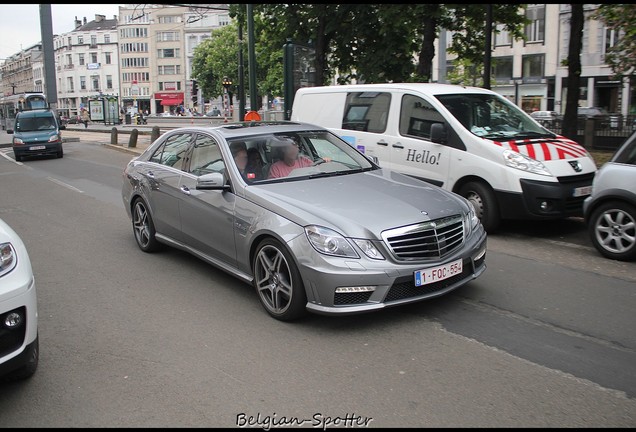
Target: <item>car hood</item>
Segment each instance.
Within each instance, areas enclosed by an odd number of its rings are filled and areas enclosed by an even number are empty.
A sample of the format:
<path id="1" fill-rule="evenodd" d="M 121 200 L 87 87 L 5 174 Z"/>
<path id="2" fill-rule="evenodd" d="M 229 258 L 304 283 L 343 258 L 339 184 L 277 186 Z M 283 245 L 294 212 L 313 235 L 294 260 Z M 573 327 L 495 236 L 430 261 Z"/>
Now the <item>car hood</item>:
<path id="1" fill-rule="evenodd" d="M 309 179 L 246 187 L 246 197 L 256 203 L 273 211 L 302 226 L 313 224 L 329 227 L 351 237 L 368 238 L 381 238 L 380 233 L 387 229 L 404 226 L 467 212 L 468 206 L 465 200 L 457 195 L 422 181 L 388 170 L 383 169 L 368 172 L 314 179 Z"/>
<path id="2" fill-rule="evenodd" d="M 584 147 L 574 141 L 562 136 L 557 136 L 556 138 L 548 139 L 544 138 L 540 139 L 530 139 L 503 141 L 493 141 L 493 143 L 502 147 L 512 150 L 536 160 L 543 162 L 554 176 L 570 176 L 580 174 L 592 173 L 596 171 L 596 165 Z"/>
<path id="3" fill-rule="evenodd" d="M 52 129 L 50 130 L 30 131 L 26 132 L 18 131 L 14 132 L 14 135 L 24 141 L 29 142 L 46 142 L 53 136 L 59 133 L 55 130 Z"/>

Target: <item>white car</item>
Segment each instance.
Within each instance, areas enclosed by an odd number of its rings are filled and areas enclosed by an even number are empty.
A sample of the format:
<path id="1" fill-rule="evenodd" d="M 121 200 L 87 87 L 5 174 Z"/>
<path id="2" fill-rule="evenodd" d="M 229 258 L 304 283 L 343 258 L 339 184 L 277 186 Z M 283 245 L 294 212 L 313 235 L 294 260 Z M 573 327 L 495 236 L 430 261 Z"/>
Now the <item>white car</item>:
<path id="1" fill-rule="evenodd" d="M 38 320 L 36 288 L 30 258 L 24 243 L 19 236 L 7 223 L 0 219 L 0 381 L 11 381 L 29 378 L 35 373 L 38 363 L 39 353 Z"/>
<path id="2" fill-rule="evenodd" d="M 584 214 L 592 244 L 606 258 L 623 261 L 636 261 L 636 131 L 619 147 L 610 160 L 601 166 L 594 178 L 592 192 L 584 201 Z"/>

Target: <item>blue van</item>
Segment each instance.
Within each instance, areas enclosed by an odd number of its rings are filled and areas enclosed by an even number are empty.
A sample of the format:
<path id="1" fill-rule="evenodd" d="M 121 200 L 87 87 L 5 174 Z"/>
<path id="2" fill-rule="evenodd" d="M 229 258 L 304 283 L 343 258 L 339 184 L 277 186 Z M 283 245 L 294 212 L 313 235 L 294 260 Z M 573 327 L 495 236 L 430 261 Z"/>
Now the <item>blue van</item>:
<path id="1" fill-rule="evenodd" d="M 48 109 L 38 109 L 18 112 L 15 121 L 15 129 L 8 129 L 6 134 L 13 134 L 12 145 L 13 150 L 16 161 L 21 161 L 25 156 L 48 155 L 54 155 L 59 158 L 63 158 L 63 152 L 61 130 L 65 129 L 53 111 Z"/>

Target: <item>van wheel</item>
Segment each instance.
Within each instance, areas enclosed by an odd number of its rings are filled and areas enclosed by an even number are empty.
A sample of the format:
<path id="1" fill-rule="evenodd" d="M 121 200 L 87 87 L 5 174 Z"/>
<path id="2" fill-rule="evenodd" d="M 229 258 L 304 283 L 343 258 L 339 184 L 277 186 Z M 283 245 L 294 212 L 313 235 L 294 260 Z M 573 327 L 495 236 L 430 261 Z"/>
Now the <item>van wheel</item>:
<path id="1" fill-rule="evenodd" d="M 62 158 L 63 156 L 63 151 L 61 148 L 57 153 L 57 158 Z"/>
<path id="2" fill-rule="evenodd" d="M 14 153 L 14 157 L 15 161 L 20 162 L 23 160 L 22 156 L 21 156 L 16 153 Z"/>
<path id="3" fill-rule="evenodd" d="M 467 199 L 472 203 L 479 218 L 485 230 L 490 233 L 494 232 L 498 228 L 500 221 L 500 216 L 494 193 L 490 187 L 480 182 L 470 182 L 460 187 L 459 194 Z"/>

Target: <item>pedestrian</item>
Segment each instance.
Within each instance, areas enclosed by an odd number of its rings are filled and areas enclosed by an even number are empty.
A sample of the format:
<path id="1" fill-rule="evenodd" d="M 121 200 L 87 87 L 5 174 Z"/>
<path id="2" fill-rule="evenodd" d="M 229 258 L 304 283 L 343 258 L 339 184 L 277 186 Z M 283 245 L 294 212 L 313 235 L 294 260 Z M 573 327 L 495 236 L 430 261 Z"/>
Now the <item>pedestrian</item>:
<path id="1" fill-rule="evenodd" d="M 90 121 L 90 117 L 89 114 L 87 110 L 83 110 L 82 113 L 82 121 L 86 129 L 88 126 L 88 122 Z"/>

